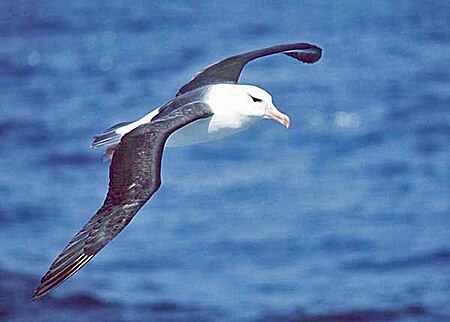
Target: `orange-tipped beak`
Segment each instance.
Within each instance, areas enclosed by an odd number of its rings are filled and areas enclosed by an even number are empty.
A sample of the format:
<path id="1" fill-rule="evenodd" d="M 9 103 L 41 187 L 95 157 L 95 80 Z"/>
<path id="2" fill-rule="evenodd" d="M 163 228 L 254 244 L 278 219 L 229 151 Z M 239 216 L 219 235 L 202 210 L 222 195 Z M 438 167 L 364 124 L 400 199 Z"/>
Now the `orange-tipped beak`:
<path id="1" fill-rule="evenodd" d="M 277 121 L 287 128 L 289 128 L 290 122 L 290 120 L 288 116 L 284 114 L 277 110 L 277 108 L 272 104 L 271 104 L 267 107 L 266 108 L 266 112 L 264 116 L 264 118 L 269 118 L 273 119 Z"/>

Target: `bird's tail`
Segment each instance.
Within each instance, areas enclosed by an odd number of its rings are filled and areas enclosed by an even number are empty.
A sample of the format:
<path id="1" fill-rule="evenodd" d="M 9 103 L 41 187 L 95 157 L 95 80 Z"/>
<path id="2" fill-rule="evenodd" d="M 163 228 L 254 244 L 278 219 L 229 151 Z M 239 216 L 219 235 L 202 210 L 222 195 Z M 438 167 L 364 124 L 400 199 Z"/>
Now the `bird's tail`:
<path id="1" fill-rule="evenodd" d="M 90 146 L 94 148 L 102 147 L 106 148 L 104 154 L 103 161 L 105 162 L 109 161 L 112 157 L 122 137 L 125 133 L 119 130 L 120 129 L 133 122 L 124 122 L 115 125 L 111 127 L 106 130 L 101 134 L 97 136 L 95 136 L 93 141 Z"/>
<path id="2" fill-rule="evenodd" d="M 95 136 L 93 142 L 91 143 L 91 147 L 95 148 L 102 147 L 109 147 L 113 145 L 115 145 L 119 143 L 122 136 L 122 134 L 118 133 L 114 130 L 114 131 L 105 132 L 97 136 Z"/>
<path id="3" fill-rule="evenodd" d="M 119 131 L 118 130 L 133 122 L 123 122 L 118 124 L 117 124 L 109 128 L 99 135 L 94 137 L 94 139 L 92 143 L 91 142 L 91 147 L 95 148 L 100 147 L 107 147 L 118 144 L 119 143 L 121 138 L 124 134 Z"/>

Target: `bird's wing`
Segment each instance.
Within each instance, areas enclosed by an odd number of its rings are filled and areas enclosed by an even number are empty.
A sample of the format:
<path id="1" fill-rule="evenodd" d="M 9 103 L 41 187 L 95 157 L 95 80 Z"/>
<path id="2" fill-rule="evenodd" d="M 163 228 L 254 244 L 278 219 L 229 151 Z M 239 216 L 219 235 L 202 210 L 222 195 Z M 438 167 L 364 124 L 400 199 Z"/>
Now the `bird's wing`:
<path id="1" fill-rule="evenodd" d="M 319 60 L 321 56 L 322 50 L 320 47 L 306 43 L 296 43 L 292 44 L 278 45 L 241 54 L 227 58 L 212 65 L 199 72 L 193 79 L 179 89 L 177 96 L 188 92 L 200 87 L 211 84 L 225 82 L 237 83 L 240 75 L 245 65 L 252 60 L 277 53 L 282 53 L 305 63 L 313 63 Z"/>
<path id="2" fill-rule="evenodd" d="M 207 104 L 200 102 L 193 102 L 182 106 L 165 117 L 144 125 L 140 126 L 123 137 L 113 157 L 110 168 L 110 176 L 109 189 L 105 200 L 102 206 L 83 228 L 77 233 L 52 264 L 48 271 L 43 277 L 33 296 L 36 299 L 46 294 L 72 276 L 90 260 L 127 225 L 138 211 L 157 190 L 161 184 L 160 175 L 163 150 L 166 141 L 173 132 L 186 125 L 196 120 L 212 116 L 213 112 Z"/>

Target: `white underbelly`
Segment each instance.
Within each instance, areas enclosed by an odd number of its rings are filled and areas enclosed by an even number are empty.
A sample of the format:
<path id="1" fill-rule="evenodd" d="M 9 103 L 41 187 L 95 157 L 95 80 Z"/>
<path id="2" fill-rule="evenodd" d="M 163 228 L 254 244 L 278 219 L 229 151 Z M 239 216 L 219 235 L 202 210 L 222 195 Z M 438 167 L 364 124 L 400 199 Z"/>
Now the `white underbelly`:
<path id="1" fill-rule="evenodd" d="M 216 119 L 214 115 L 212 118 L 198 120 L 178 130 L 171 135 L 168 140 L 166 146 L 170 147 L 183 146 L 217 140 L 239 132 L 249 127 L 254 122 L 252 121 L 245 124 L 233 124 L 235 123 L 224 124 L 221 122 L 219 127 Z"/>

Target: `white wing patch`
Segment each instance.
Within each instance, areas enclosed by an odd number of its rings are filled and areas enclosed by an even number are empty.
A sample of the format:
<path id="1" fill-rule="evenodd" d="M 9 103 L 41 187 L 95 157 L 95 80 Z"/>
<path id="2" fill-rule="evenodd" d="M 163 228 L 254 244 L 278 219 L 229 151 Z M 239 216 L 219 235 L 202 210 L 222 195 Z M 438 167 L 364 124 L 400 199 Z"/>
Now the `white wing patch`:
<path id="1" fill-rule="evenodd" d="M 116 128 L 116 133 L 120 134 L 122 136 L 130 132 L 141 125 L 148 123 L 159 113 L 159 108 L 156 108 L 156 109 L 152 111 L 143 117 L 134 122 L 124 126 L 117 129 Z"/>

